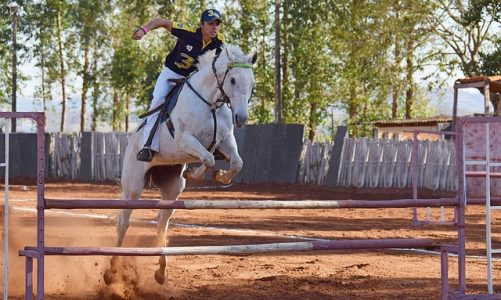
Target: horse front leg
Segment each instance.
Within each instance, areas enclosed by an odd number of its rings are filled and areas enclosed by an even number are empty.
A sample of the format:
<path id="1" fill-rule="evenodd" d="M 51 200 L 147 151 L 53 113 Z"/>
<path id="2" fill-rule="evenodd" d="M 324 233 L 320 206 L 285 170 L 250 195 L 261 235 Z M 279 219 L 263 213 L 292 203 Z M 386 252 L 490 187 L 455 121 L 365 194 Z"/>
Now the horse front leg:
<path id="1" fill-rule="evenodd" d="M 215 170 L 213 174 L 213 178 L 217 181 L 224 184 L 229 184 L 234 176 L 240 171 L 243 165 L 243 162 L 239 154 L 235 138 L 233 134 L 230 134 L 229 137 L 222 141 L 218 147 L 218 150 L 230 159 L 230 165 L 229 170 Z"/>
<path id="2" fill-rule="evenodd" d="M 199 167 L 195 168 L 191 167 L 186 169 L 183 173 L 183 177 L 187 179 L 199 181 L 203 180 L 205 175 L 209 169 L 215 165 L 215 160 L 213 154 L 206 150 L 194 136 L 189 135 L 185 135 L 180 138 L 179 143 L 182 149 L 187 153 L 200 159 L 203 164 Z"/>

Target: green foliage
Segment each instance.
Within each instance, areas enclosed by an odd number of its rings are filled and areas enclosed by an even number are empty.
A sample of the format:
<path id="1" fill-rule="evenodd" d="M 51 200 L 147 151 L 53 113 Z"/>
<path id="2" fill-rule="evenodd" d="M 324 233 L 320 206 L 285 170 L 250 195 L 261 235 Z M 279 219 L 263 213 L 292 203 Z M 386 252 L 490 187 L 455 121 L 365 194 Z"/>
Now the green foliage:
<path id="1" fill-rule="evenodd" d="M 493 75 L 501 75 L 501 39 L 499 39 L 497 43 L 495 50 L 489 53 L 485 53 L 481 52 L 480 54 L 481 72 L 484 75 L 492 76 Z"/>
<path id="2" fill-rule="evenodd" d="M 350 134 L 362 136 L 372 134 L 371 121 L 383 119 L 430 116 L 436 112 L 428 106 L 425 89 L 439 84 L 437 73 L 453 73 L 460 69 L 468 76 L 476 73 L 501 74 L 499 34 L 501 3 L 496 0 L 445 1 L 441 0 L 382 0 L 378 1 L 326 0 L 281 0 L 281 58 L 274 56 L 274 1 L 262 0 L 199 1 L 191 0 L 172 1 L 162 0 L 70 0 L 21 1 L 24 10 L 21 31 L 27 46 L 20 45 L 20 57 L 34 61 L 38 69 L 38 96 L 46 103 L 60 99 L 59 84 L 62 75 L 70 82 L 87 82 L 86 95 L 94 102 L 92 112 L 96 118 L 121 128 L 126 117 L 135 112 L 127 111 L 127 105 L 135 104 L 136 114 L 148 110 L 153 88 L 166 56 L 177 40 L 162 28 L 150 33 L 140 41 L 131 40 L 131 34 L 135 28 L 158 16 L 193 25 L 198 25 L 200 14 L 206 7 L 215 7 L 223 12 L 222 31 L 229 43 L 240 45 L 246 52 L 258 50 L 258 64 L 255 69 L 256 85 L 250 108 L 250 122 L 255 123 L 268 123 L 274 121 L 275 97 L 274 60 L 279 59 L 282 66 L 282 114 L 284 122 L 305 124 L 307 137 L 311 139 L 326 139 L 334 129 L 331 124 L 349 124 Z M 0 0 L 0 103 L 8 101 L 10 90 L 10 17 L 7 7 L 10 1 Z M 62 13 L 65 73 L 61 75 L 55 18 Z M 332 107 L 345 113 L 346 119 L 333 119 L 330 113 Z M 84 53 L 90 53 L 90 65 L 85 63 Z"/>

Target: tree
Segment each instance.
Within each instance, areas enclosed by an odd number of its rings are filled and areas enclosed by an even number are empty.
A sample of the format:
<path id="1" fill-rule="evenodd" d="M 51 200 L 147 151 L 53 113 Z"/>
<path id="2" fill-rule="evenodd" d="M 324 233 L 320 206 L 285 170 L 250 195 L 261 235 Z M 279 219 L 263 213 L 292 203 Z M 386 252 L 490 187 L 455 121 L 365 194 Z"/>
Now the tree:
<path id="1" fill-rule="evenodd" d="M 501 3 L 496 0 L 456 0 L 452 1 L 436 0 L 439 8 L 435 17 L 435 31 L 445 43 L 448 47 L 448 49 L 439 48 L 440 54 L 446 57 L 448 63 L 454 66 L 458 65 L 462 71 L 464 75 L 469 77 L 473 76 L 480 75 L 480 65 L 479 60 L 480 52 L 485 48 L 490 46 L 494 40 L 495 36 L 491 29 L 495 23 L 499 24 L 501 16 Z"/>
<path id="2" fill-rule="evenodd" d="M 254 71 L 255 73 L 256 83 L 253 100 L 250 107 L 250 121 L 257 123 L 268 123 L 273 121 L 274 100 L 274 70 L 272 65 L 274 61 L 273 46 L 270 41 L 274 31 L 273 26 L 273 22 L 270 17 L 270 11 L 271 7 L 269 1 L 263 0 L 235 0 L 226 4 L 224 9 L 226 18 L 223 27 L 224 33 L 230 43 L 239 45 L 246 53 L 256 49 L 259 55 L 257 66 Z"/>
<path id="3" fill-rule="evenodd" d="M 85 122 L 88 94 L 92 84 L 93 79 L 95 79 L 96 73 L 92 74 L 92 71 L 97 72 L 97 67 L 99 63 L 99 50 L 96 44 L 101 43 L 100 33 L 107 32 L 105 21 L 106 17 L 106 13 L 109 13 L 110 7 L 109 2 L 94 0 L 79 0 L 72 13 L 75 20 L 75 27 L 77 35 L 79 38 L 79 52 L 83 54 L 83 63 L 79 62 L 78 68 L 80 69 L 79 74 L 82 79 L 81 98 L 80 125 L 80 130 L 82 133 L 85 129 Z M 97 119 L 98 112 L 96 103 L 98 95 L 95 94 L 100 90 L 94 83 L 93 105 L 93 114 L 96 114 L 93 120 Z M 91 63 L 91 54 L 95 56 Z"/>
<path id="4" fill-rule="evenodd" d="M 451 1 L 437 0 L 440 9 L 439 14 L 436 18 L 438 25 L 436 28 L 437 33 L 453 52 L 450 56 L 445 49 L 439 49 L 439 53 L 446 57 L 447 61 L 453 66 L 458 65 L 465 77 L 471 77 L 481 75 L 490 75 L 485 73 L 490 71 L 485 59 L 489 59 L 493 58 L 485 55 L 487 49 L 495 47 L 496 41 L 499 35 L 491 30 L 495 25 L 501 26 L 501 3 L 497 0 L 459 0 Z M 496 114 L 500 113 L 499 110 L 499 95 L 492 94 L 490 98 Z M 488 68 L 483 69 L 484 65 Z M 483 62 L 481 59 L 483 53 Z M 495 57 L 492 61 L 496 61 Z"/>

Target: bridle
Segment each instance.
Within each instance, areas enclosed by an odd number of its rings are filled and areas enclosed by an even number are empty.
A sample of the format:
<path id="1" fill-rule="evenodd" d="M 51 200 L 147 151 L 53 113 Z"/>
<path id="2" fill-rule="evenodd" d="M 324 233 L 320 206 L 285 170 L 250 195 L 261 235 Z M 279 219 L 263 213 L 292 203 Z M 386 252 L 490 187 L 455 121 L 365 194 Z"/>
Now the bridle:
<path id="1" fill-rule="evenodd" d="M 228 63 L 227 68 L 224 74 L 222 81 L 220 81 L 218 76 L 217 75 L 217 71 L 215 65 L 217 58 L 218 60 L 219 54 L 216 54 L 212 62 L 212 67 L 213 73 L 216 79 L 216 80 L 219 92 L 220 90 L 221 96 L 216 101 L 216 103 L 226 103 L 231 110 L 231 107 L 232 109 L 230 100 L 228 96 L 227 96 L 223 86 L 230 69 L 235 68 L 253 68 L 253 65 L 249 63 L 243 62 L 232 62 Z M 254 88 L 254 86 L 248 101 L 249 103 L 253 93 Z"/>
<path id="2" fill-rule="evenodd" d="M 233 111 L 231 102 L 225 91 L 223 86 L 227 76 L 230 70 L 234 68 L 253 68 L 253 65 L 250 63 L 241 61 L 231 62 L 227 63 L 227 68 L 224 74 L 222 81 L 220 81 L 217 75 L 217 71 L 215 65 L 218 58 L 219 58 L 220 52 L 214 56 L 212 63 L 212 70 L 214 75 L 216 79 L 218 89 L 221 95 L 216 101 L 212 103 L 208 101 L 195 90 L 189 81 L 189 77 L 186 81 L 187 86 L 206 104 L 208 105 L 212 115 L 214 124 L 213 138 L 211 143 L 207 149 L 211 153 L 216 143 L 217 125 L 216 111 L 225 104 Z M 254 90 L 254 86 L 248 101 L 249 103 L 250 101 Z M 232 116 L 232 118 L 233 125 L 236 122 Z"/>

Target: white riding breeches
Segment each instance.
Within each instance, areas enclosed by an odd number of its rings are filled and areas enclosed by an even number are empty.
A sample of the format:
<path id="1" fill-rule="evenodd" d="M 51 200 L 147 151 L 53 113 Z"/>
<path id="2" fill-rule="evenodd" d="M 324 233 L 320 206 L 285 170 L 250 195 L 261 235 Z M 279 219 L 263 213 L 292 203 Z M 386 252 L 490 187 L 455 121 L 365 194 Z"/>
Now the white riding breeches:
<path id="1" fill-rule="evenodd" d="M 175 84 L 168 81 L 168 79 L 179 79 L 185 77 L 178 74 L 168 68 L 164 66 L 157 80 L 153 93 L 153 98 L 149 110 L 151 110 L 162 104 L 164 102 L 167 95 L 174 86 Z M 143 130 L 143 144 L 146 144 L 151 131 L 158 116 L 160 112 L 156 112 L 146 118 L 147 122 Z M 158 127 L 152 141 L 150 148 L 154 151 L 159 152 L 159 132 Z"/>

